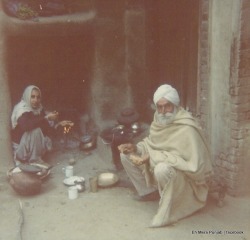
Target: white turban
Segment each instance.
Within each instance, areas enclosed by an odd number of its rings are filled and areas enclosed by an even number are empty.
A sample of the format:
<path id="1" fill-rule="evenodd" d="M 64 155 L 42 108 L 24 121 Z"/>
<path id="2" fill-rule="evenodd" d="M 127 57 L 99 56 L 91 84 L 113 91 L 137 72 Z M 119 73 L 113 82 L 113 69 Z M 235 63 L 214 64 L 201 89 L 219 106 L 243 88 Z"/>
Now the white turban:
<path id="1" fill-rule="evenodd" d="M 166 99 L 175 105 L 178 106 L 180 102 L 180 99 L 178 93 L 175 88 L 167 84 L 165 84 L 158 87 L 158 88 L 154 94 L 153 100 L 155 104 L 162 98 L 164 98 Z"/>

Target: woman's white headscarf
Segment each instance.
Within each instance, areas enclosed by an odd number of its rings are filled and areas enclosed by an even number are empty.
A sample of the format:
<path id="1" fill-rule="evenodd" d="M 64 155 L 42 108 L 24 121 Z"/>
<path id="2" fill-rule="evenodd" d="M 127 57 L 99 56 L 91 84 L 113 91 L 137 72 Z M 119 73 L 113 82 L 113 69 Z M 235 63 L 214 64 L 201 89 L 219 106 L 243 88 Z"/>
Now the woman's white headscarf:
<path id="1" fill-rule="evenodd" d="M 178 106 L 180 102 L 180 99 L 177 90 L 171 86 L 167 84 L 165 84 L 158 87 L 158 88 L 154 94 L 153 100 L 155 104 L 156 106 L 156 104 L 161 98 L 165 98 L 166 99 L 175 105 Z"/>
<path id="2" fill-rule="evenodd" d="M 32 112 L 36 115 L 40 114 L 42 110 L 42 105 L 35 109 L 32 108 L 30 102 L 32 90 L 37 89 L 35 90 L 39 91 L 41 97 L 41 92 L 39 88 L 37 86 L 31 85 L 25 88 L 21 101 L 15 106 L 11 117 L 12 129 L 14 129 L 16 127 L 18 118 L 24 113 L 27 112 Z"/>

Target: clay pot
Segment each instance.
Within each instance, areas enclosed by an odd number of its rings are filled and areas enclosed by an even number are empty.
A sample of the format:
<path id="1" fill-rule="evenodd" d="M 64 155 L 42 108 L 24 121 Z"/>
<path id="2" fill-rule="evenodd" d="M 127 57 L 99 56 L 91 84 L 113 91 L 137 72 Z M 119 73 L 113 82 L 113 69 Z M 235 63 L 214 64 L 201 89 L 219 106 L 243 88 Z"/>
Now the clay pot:
<path id="1" fill-rule="evenodd" d="M 42 183 L 40 178 L 34 174 L 30 173 L 22 172 L 16 172 L 18 173 L 13 173 L 9 176 L 9 180 L 10 184 L 12 187 L 18 194 L 23 195 L 33 195 L 38 194 L 41 190 L 41 185 Z"/>

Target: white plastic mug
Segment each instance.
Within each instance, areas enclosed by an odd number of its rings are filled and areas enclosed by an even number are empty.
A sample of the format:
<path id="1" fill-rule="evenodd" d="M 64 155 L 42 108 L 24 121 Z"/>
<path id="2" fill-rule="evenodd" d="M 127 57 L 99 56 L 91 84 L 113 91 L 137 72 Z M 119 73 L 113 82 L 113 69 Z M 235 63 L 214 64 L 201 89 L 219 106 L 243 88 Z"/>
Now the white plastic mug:
<path id="1" fill-rule="evenodd" d="M 78 190 L 76 186 L 72 186 L 68 188 L 68 198 L 72 200 L 78 198 Z"/>
<path id="2" fill-rule="evenodd" d="M 73 168 L 73 166 L 65 166 L 67 167 L 63 167 L 62 170 L 65 175 L 66 178 L 71 177 L 72 177 L 74 173 Z"/>

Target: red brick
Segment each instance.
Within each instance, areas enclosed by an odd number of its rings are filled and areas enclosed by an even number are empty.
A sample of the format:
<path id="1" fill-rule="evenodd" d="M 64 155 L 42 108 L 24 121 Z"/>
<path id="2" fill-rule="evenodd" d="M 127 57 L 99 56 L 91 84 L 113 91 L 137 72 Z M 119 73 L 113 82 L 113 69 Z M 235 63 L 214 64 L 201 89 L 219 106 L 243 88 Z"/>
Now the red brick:
<path id="1" fill-rule="evenodd" d="M 231 87 L 229 91 L 230 93 L 230 95 L 236 96 L 249 95 L 250 93 L 250 85 L 248 86 L 246 86 L 242 87 L 244 86 L 235 87 Z M 250 72 L 250 67 L 249 70 Z"/>
<path id="2" fill-rule="evenodd" d="M 246 114 L 246 117 L 249 121 L 250 119 L 250 112 L 249 110 Z"/>
<path id="3" fill-rule="evenodd" d="M 230 142 L 230 146 L 235 148 L 239 148 L 243 147 L 244 143 L 244 139 L 242 140 L 231 139 Z"/>
<path id="4" fill-rule="evenodd" d="M 208 32 L 208 21 L 203 21 L 201 24 L 201 34 L 204 30 L 204 32 Z"/>
<path id="5" fill-rule="evenodd" d="M 201 53 L 200 51 L 201 56 L 208 56 L 208 49 L 207 48 L 203 48 L 203 50 L 201 47 Z"/>
<path id="6" fill-rule="evenodd" d="M 219 158 L 223 160 L 227 159 L 226 158 L 226 154 L 222 152 L 219 154 Z"/>
<path id="7" fill-rule="evenodd" d="M 202 21 L 208 21 L 208 13 L 204 13 L 203 11 L 202 16 Z"/>
<path id="8" fill-rule="evenodd" d="M 225 179 L 227 184 L 227 186 L 228 186 L 232 189 L 234 189 L 238 187 L 240 183 L 239 179 L 235 180 L 237 179 L 232 180 L 232 179 L 226 177 Z"/>
<path id="9" fill-rule="evenodd" d="M 240 158 L 233 155 L 228 155 L 227 157 L 227 161 L 229 161 L 231 163 L 240 163 Z"/>
<path id="10" fill-rule="evenodd" d="M 250 1 L 248 0 L 243 0 L 242 3 L 242 7 L 243 9 L 250 8 Z"/>
<path id="11" fill-rule="evenodd" d="M 202 11 L 203 13 L 207 13 L 209 10 L 209 1 L 207 0 L 203 0 L 201 4 L 202 6 Z"/>
<path id="12" fill-rule="evenodd" d="M 233 112 L 240 113 L 244 113 L 248 111 L 249 109 L 249 102 L 245 102 L 247 103 L 232 104 L 231 105 L 231 111 Z"/>
<path id="13" fill-rule="evenodd" d="M 227 190 L 227 194 L 233 197 L 235 197 L 239 196 L 241 192 L 238 187 L 234 187 L 233 189 L 228 187 Z"/>
<path id="14" fill-rule="evenodd" d="M 243 121 L 247 119 L 247 113 L 231 113 L 230 116 L 231 116 L 231 120 L 238 121 Z"/>
<path id="15" fill-rule="evenodd" d="M 250 77 L 250 68 L 248 67 L 244 67 L 246 68 L 239 68 L 239 78 L 241 78 Z"/>
<path id="16" fill-rule="evenodd" d="M 222 164 L 222 160 L 220 159 L 216 159 L 215 162 L 215 166 L 222 167 L 223 167 Z"/>
<path id="17" fill-rule="evenodd" d="M 240 166 L 240 165 L 235 164 L 231 164 L 227 162 L 225 165 L 226 169 L 228 169 L 228 170 L 233 172 L 234 173 L 239 175 L 241 167 Z"/>
<path id="18" fill-rule="evenodd" d="M 246 39 L 241 39 L 240 44 L 240 50 L 246 50 L 250 49 L 250 38 Z"/>
<path id="19" fill-rule="evenodd" d="M 231 130 L 231 138 L 234 139 L 239 140 L 240 139 L 244 139 L 246 137 L 246 133 L 244 129 L 239 129 L 241 130 Z"/>
<path id="20" fill-rule="evenodd" d="M 238 173 L 237 172 L 227 171 L 225 177 L 227 180 L 231 180 L 232 183 L 237 184 L 237 183 L 240 179 L 240 177 Z"/>
<path id="21" fill-rule="evenodd" d="M 250 37 L 250 32 L 249 25 L 250 19 L 249 17 L 245 15 L 245 16 L 243 15 L 242 17 L 243 19 L 241 23 L 242 23 L 241 28 L 241 39 L 246 39 Z M 247 14 L 250 14 L 250 10 L 249 11 L 248 9 Z"/>
<path id="22" fill-rule="evenodd" d="M 207 56 L 202 56 L 200 60 L 200 63 L 203 65 L 207 65 L 208 64 L 208 60 Z"/>
<path id="23" fill-rule="evenodd" d="M 239 104 L 241 101 L 241 97 L 237 96 L 232 96 L 230 100 L 232 104 Z"/>
<path id="24" fill-rule="evenodd" d="M 237 121 L 232 121 L 231 119 L 230 124 L 231 129 L 239 129 L 239 126 L 241 126 L 241 122 Z"/>
<path id="25" fill-rule="evenodd" d="M 240 86 L 249 86 L 250 84 L 250 77 L 245 77 L 247 78 L 238 78 L 236 82 L 237 85 Z"/>
<path id="26" fill-rule="evenodd" d="M 234 156 L 236 159 L 241 160 L 239 159 L 243 158 L 243 154 L 242 151 L 237 148 L 232 148 L 234 147 L 230 148 L 229 152 L 229 156 Z"/>
<path id="27" fill-rule="evenodd" d="M 200 73 L 201 82 L 202 84 L 201 83 L 203 89 L 204 88 L 208 88 L 205 86 L 209 84 L 206 83 L 208 82 L 209 74 L 207 73 Z M 206 87 L 203 87 L 204 86 Z"/>
<path id="28" fill-rule="evenodd" d="M 250 65 L 249 67 L 250 61 L 250 50 L 244 50 L 240 51 L 240 56 L 239 54 L 240 59 L 239 64 L 239 69 L 246 69 L 244 68 L 250 69 Z"/>

